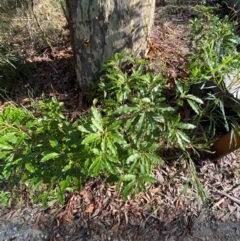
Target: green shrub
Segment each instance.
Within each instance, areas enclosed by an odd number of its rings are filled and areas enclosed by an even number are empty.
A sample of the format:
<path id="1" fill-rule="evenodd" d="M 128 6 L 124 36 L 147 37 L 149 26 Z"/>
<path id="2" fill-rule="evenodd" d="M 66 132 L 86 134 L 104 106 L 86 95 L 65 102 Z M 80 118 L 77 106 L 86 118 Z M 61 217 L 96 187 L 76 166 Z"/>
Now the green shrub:
<path id="1" fill-rule="evenodd" d="M 163 94 L 166 90 L 164 78 L 160 75 L 155 76 L 146 70 L 146 63 L 141 60 L 134 60 L 126 57 L 122 54 L 117 54 L 114 59 L 108 62 L 104 67 L 106 74 L 99 84 L 102 97 L 98 100 L 94 100 L 90 115 L 85 116 L 84 122 L 80 120 L 71 124 L 62 113 L 63 104 L 57 102 L 54 97 L 51 102 L 39 101 L 33 102 L 32 112 L 13 106 L 9 106 L 4 109 L 0 117 L 1 131 L 0 145 L 1 153 L 1 180 L 8 180 L 12 185 L 16 185 L 20 182 L 32 186 L 32 190 L 38 190 L 43 183 L 50 190 L 55 190 L 58 200 L 63 201 L 63 191 L 79 189 L 88 176 L 98 178 L 103 175 L 107 182 L 117 182 L 117 188 L 121 189 L 124 199 L 132 192 L 136 193 L 145 190 L 145 183 L 156 181 L 151 175 L 154 165 L 163 161 L 156 153 L 159 141 L 162 140 L 169 144 L 178 146 L 183 151 L 191 143 L 187 132 L 195 126 L 181 122 L 181 118 L 174 108 L 167 104 Z M 45 191 L 39 196 L 45 204 L 50 191 Z M 125 64 L 132 65 L 131 72 L 125 73 L 123 69 Z"/>
<path id="2" fill-rule="evenodd" d="M 45 205 L 50 191 L 55 189 L 58 200 L 63 201 L 62 191 L 71 187 L 70 182 L 73 182 L 74 189 L 79 189 L 81 184 L 87 175 L 87 171 L 84 165 L 84 147 L 80 142 L 81 134 L 77 128 L 76 124 L 70 124 L 62 114 L 63 103 L 58 103 L 54 97 L 51 102 L 41 101 L 34 102 L 34 109 L 30 112 L 19 107 L 9 106 L 4 109 L 0 117 L 1 131 L 0 145 L 1 153 L 1 180 L 8 180 L 12 186 L 16 185 L 20 182 L 32 187 L 35 192 L 43 184 L 47 186 L 48 190 L 39 196 Z"/>
<path id="3" fill-rule="evenodd" d="M 240 74 L 240 56 L 237 47 L 240 43 L 240 37 L 236 35 L 237 29 L 237 22 L 231 22 L 227 15 L 222 19 L 212 13 L 214 9 L 200 6 L 195 10 L 202 15 L 202 18 L 196 19 L 190 21 L 190 36 L 189 34 L 191 50 L 187 56 L 188 62 L 187 66 L 189 73 L 188 82 L 184 84 L 190 86 L 194 84 L 198 84 L 198 89 L 205 88 L 204 103 L 201 113 L 196 119 L 205 118 L 209 124 L 209 131 L 215 134 L 216 124 L 222 124 L 224 127 L 227 132 L 232 126 L 237 128 L 237 122 L 238 116 L 228 115 L 225 113 L 226 107 L 234 109 L 239 105 L 238 101 L 233 99 L 233 96 L 230 95 L 224 80 L 226 76 L 231 75 L 232 80 Z M 218 88 L 218 93 L 213 89 L 217 86 Z"/>

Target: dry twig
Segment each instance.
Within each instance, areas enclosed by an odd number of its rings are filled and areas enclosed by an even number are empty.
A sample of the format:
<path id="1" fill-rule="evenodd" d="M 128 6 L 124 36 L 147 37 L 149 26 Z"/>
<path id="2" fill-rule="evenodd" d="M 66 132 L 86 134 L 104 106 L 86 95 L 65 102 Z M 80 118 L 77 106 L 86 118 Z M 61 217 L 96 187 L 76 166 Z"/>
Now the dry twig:
<path id="1" fill-rule="evenodd" d="M 238 203 L 240 206 L 240 200 L 235 197 L 230 196 L 230 195 L 223 191 L 217 191 L 218 194 L 225 196 L 225 197 L 221 198 L 219 201 L 214 204 L 212 208 L 214 208 L 218 206 L 226 199 L 224 198 L 227 197 L 236 203 Z M 240 185 L 238 185 L 238 186 L 234 188 L 231 192 L 235 192 L 239 190 L 237 189 L 240 189 Z"/>

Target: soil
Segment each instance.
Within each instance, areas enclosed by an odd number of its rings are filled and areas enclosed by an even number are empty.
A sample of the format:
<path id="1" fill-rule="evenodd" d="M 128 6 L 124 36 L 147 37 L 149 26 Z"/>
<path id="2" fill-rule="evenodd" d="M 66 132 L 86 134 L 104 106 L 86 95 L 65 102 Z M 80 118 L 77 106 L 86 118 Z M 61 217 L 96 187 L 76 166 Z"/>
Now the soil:
<path id="1" fill-rule="evenodd" d="M 50 206 L 47 210 L 43 210 L 41 204 L 32 204 L 25 199 L 21 203 L 10 202 L 8 207 L 4 206 L 0 207 L 0 241 L 11 240 L 39 241 L 44 240 L 65 241 L 86 240 L 127 240 L 131 241 L 152 240 L 180 241 L 207 240 L 240 240 L 240 153 L 237 151 L 223 158 L 216 163 L 211 162 L 208 158 L 203 156 L 195 164 L 197 174 L 206 191 L 208 202 L 204 205 L 200 199 L 196 188 L 191 182 L 192 176 L 186 171 L 187 163 L 165 163 L 155 167 L 153 173 L 158 183 L 148 186 L 146 192 L 138 194 L 136 198 L 123 201 L 113 185 L 106 184 L 101 180 L 92 179 L 86 182 L 82 190 L 71 193 L 66 193 L 64 205 L 56 202 Z M 56 96 L 59 100 L 64 102 L 66 110 L 70 115 L 72 119 L 76 118 L 87 108 L 84 104 L 84 93 L 80 92 L 76 85 L 74 73 L 71 63 L 72 53 L 69 41 L 52 52 L 45 51 L 39 54 L 29 56 L 28 60 L 32 73 L 31 77 L 12 91 L 12 98 L 19 104 L 25 105 L 30 101 L 25 95 L 31 91 L 36 99 L 41 96 L 42 91 L 48 96 Z M 186 7 L 161 6 L 156 8 L 155 23 L 153 30 L 152 38 L 146 58 L 150 59 L 152 68 L 165 74 L 168 78 L 169 84 L 175 78 L 184 78 L 186 74 L 184 64 L 189 45 L 187 36 L 188 30 L 187 21 L 195 16 L 190 6 Z M 181 169 L 183 170 L 172 181 L 171 177 Z M 6 106 L 9 102 L 3 101 L 1 107 Z"/>

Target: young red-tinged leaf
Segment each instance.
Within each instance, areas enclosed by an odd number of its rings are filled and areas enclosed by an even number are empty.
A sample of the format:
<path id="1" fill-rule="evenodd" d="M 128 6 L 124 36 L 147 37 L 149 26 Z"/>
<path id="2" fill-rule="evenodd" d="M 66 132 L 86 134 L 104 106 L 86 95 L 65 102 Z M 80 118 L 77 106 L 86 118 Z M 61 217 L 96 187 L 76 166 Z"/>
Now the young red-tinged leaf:
<path id="1" fill-rule="evenodd" d="M 46 155 L 44 151 L 43 153 L 41 154 L 45 156 L 41 159 L 41 162 L 45 162 L 49 160 L 53 159 L 58 156 L 59 156 L 59 153 L 53 152 L 47 154 Z"/>
<path id="2" fill-rule="evenodd" d="M 94 142 L 95 140 L 100 139 L 100 133 L 95 133 L 97 134 L 94 133 L 90 133 L 92 134 L 89 134 L 83 139 L 82 144 L 88 144 Z"/>

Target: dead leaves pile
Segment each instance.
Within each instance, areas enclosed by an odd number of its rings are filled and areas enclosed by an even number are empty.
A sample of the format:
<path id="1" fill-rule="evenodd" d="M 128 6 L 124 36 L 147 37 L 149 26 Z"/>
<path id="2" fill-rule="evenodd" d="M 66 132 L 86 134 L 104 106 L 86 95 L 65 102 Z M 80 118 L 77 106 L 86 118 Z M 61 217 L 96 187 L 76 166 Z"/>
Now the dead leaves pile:
<path id="1" fill-rule="evenodd" d="M 80 192 L 69 193 L 69 198 L 65 210 L 58 214 L 57 219 L 57 226 L 54 232 L 57 237 L 65 237 L 65 240 L 69 240 L 82 230 L 86 230 L 85 235 L 88 240 L 96 240 L 106 235 L 112 240 L 118 239 L 127 240 L 149 240 L 150 237 L 153 240 L 159 240 L 160 237 L 180 236 L 186 233 L 185 228 L 189 227 L 189 221 L 192 217 L 197 215 L 199 206 L 197 203 L 196 192 L 190 189 L 185 194 L 185 196 L 181 194 L 184 188 L 185 173 L 181 173 L 179 178 L 174 179 L 171 183 L 168 178 L 176 172 L 176 167 L 171 168 L 165 164 L 154 168 L 154 175 L 158 181 L 156 184 L 148 186 L 146 192 L 138 194 L 134 199 L 122 200 L 120 193 L 116 191 L 114 185 L 105 184 L 102 180 L 91 180 L 86 183 Z M 81 229 L 76 229 L 78 225 Z M 192 200 L 188 199 L 191 195 Z"/>

